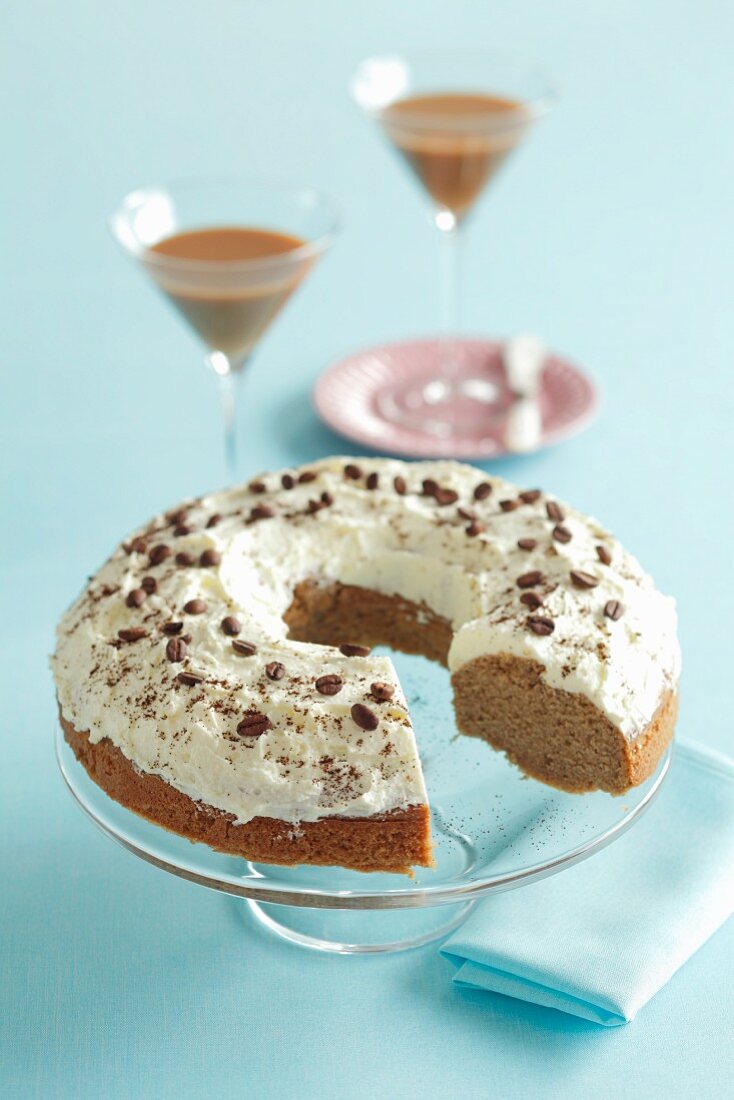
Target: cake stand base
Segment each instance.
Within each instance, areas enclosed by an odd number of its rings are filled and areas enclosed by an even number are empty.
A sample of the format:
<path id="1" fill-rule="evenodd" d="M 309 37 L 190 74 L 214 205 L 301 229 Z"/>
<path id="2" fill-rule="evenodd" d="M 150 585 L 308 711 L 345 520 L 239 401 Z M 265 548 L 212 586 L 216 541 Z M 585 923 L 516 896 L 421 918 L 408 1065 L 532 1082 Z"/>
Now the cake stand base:
<path id="1" fill-rule="evenodd" d="M 397 952 L 420 947 L 445 937 L 463 922 L 478 902 L 469 901 L 456 905 L 444 905 L 417 909 L 357 910 L 319 909 L 266 904 L 248 900 L 246 904 L 249 915 L 270 932 L 301 947 L 339 954 L 375 954 Z"/>

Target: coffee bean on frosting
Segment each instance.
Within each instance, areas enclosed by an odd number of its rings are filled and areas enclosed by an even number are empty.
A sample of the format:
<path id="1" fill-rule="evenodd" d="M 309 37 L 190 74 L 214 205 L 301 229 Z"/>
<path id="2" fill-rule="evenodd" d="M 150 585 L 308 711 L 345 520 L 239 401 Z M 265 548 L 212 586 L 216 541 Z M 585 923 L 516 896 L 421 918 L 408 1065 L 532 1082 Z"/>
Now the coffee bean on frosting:
<path id="1" fill-rule="evenodd" d="M 543 573 L 537 570 L 534 570 L 521 575 L 517 578 L 516 583 L 519 588 L 524 589 L 530 588 L 543 583 L 545 579 Z"/>
<path id="2" fill-rule="evenodd" d="M 368 490 L 376 490 L 379 486 L 379 476 L 377 472 L 371 472 L 368 476 L 365 483 Z"/>
<path id="3" fill-rule="evenodd" d="M 480 482 L 475 488 L 473 494 L 473 498 L 478 501 L 482 501 L 488 498 L 492 492 L 492 485 L 488 482 Z"/>
<path id="4" fill-rule="evenodd" d="M 554 501 L 548 501 L 546 504 L 546 511 L 548 518 L 557 523 L 562 523 L 565 517 L 565 515 L 559 504 Z"/>
<path id="5" fill-rule="evenodd" d="M 273 508 L 266 504 L 261 503 L 253 507 L 250 512 L 248 519 L 250 523 L 269 518 L 271 518 L 275 515 Z"/>
<path id="6" fill-rule="evenodd" d="M 207 604 L 203 599 L 195 598 L 186 603 L 183 609 L 186 614 L 195 615 L 204 614 L 207 610 Z"/>
<path id="7" fill-rule="evenodd" d="M 343 681 L 341 677 L 335 674 L 327 674 L 318 678 L 315 682 L 316 690 L 321 694 L 328 696 L 333 696 L 337 694 L 341 691 L 343 685 Z"/>
<path id="8" fill-rule="evenodd" d="M 610 600 L 605 604 L 604 611 L 605 616 L 613 621 L 618 621 L 624 613 L 625 607 L 619 600 Z"/>
<path id="9" fill-rule="evenodd" d="M 394 479 L 393 483 L 394 489 L 397 494 L 402 496 L 406 494 L 407 490 L 407 484 L 404 478 L 398 475 Z"/>
<path id="10" fill-rule="evenodd" d="M 232 641 L 232 648 L 238 655 L 248 657 L 254 655 L 257 651 L 257 646 L 250 642 L 237 639 Z"/>
<path id="11" fill-rule="evenodd" d="M 192 671 L 181 671 L 176 678 L 181 684 L 188 686 L 195 686 L 204 682 L 206 676 Z"/>
<path id="12" fill-rule="evenodd" d="M 380 681 L 371 683 L 370 692 L 374 699 L 380 702 L 384 702 L 389 701 L 393 698 L 395 689 L 393 685 Z"/>
<path id="13" fill-rule="evenodd" d="M 516 499 L 505 499 L 500 501 L 500 507 L 503 512 L 510 512 L 516 510 L 520 505 L 520 501 Z"/>
<path id="14" fill-rule="evenodd" d="M 126 600 L 126 605 L 130 608 L 140 608 L 145 601 L 147 596 L 147 591 L 141 587 L 131 590 L 128 594 Z"/>
<path id="15" fill-rule="evenodd" d="M 528 504 L 536 502 L 541 497 L 541 490 L 537 489 L 530 490 L 526 490 L 519 493 L 519 499 L 524 503 Z"/>
<path id="16" fill-rule="evenodd" d="M 221 562 L 221 556 L 218 551 L 212 548 L 208 548 L 202 552 L 198 563 L 203 567 L 213 567 L 218 566 Z"/>
<path id="17" fill-rule="evenodd" d="M 379 723 L 378 716 L 368 707 L 360 703 L 356 703 L 351 708 L 351 716 L 355 723 L 362 729 L 368 731 L 373 731 L 378 727 Z"/>
<path id="18" fill-rule="evenodd" d="M 141 537 L 137 537 L 128 544 L 122 544 L 127 553 L 145 553 L 147 550 L 147 542 Z"/>
<path id="19" fill-rule="evenodd" d="M 149 556 L 150 563 L 154 566 L 160 564 L 171 556 L 172 551 L 166 544 L 158 544 L 151 549 Z"/>
<path id="20" fill-rule="evenodd" d="M 312 515 L 317 513 L 322 510 L 326 506 L 319 500 L 309 499 L 306 509 L 306 514 Z"/>
<path id="21" fill-rule="evenodd" d="M 439 487 L 438 483 L 433 479 L 427 478 L 422 480 L 422 496 L 434 496 Z"/>
<path id="22" fill-rule="evenodd" d="M 237 732 L 240 736 L 253 737 L 259 737 L 266 733 L 271 727 L 271 723 L 267 716 L 257 711 L 250 711 L 240 721 L 237 726 Z"/>
<path id="23" fill-rule="evenodd" d="M 180 663 L 186 657 L 188 650 L 187 646 L 183 638 L 177 637 L 171 637 L 166 646 L 166 656 L 169 662 L 174 663 Z"/>
<path id="24" fill-rule="evenodd" d="M 451 489 L 438 487 L 434 494 L 434 498 L 440 506 L 446 506 L 455 503 L 458 499 L 458 493 Z"/>
<path id="25" fill-rule="evenodd" d="M 288 473 L 284 473 L 281 478 L 281 484 L 284 489 L 289 490 L 293 489 L 296 483 L 294 477 Z"/>
<path id="26" fill-rule="evenodd" d="M 265 667 L 266 674 L 269 679 L 273 681 L 279 681 L 283 679 L 286 673 L 286 668 L 282 663 L 275 661 L 267 664 Z"/>
<path id="27" fill-rule="evenodd" d="M 176 564 L 181 567 L 192 567 L 195 563 L 195 556 L 189 552 L 184 551 L 176 553 L 175 560 Z"/>
<path id="28" fill-rule="evenodd" d="M 569 573 L 574 586 L 583 589 L 590 589 L 595 587 L 600 583 L 598 578 L 591 574 L 580 570 L 574 570 Z"/>
<path id="29" fill-rule="evenodd" d="M 316 480 L 317 474 L 313 471 L 309 470 L 305 470 L 300 473 L 298 477 L 298 482 L 301 484 L 306 484 L 312 482 Z"/>
<path id="30" fill-rule="evenodd" d="M 157 580 L 151 576 L 144 576 L 141 582 L 141 588 L 149 595 L 157 592 L 158 584 Z"/>
<path id="31" fill-rule="evenodd" d="M 221 520 L 221 514 L 217 513 L 213 513 L 209 518 L 206 524 L 206 528 L 209 529 L 213 528 L 217 526 Z"/>
<path id="32" fill-rule="evenodd" d="M 552 535 L 555 540 L 563 544 L 569 543 L 572 539 L 572 533 L 568 528 L 558 523 L 554 528 L 552 532 Z"/>
<path id="33" fill-rule="evenodd" d="M 465 529 L 467 535 L 471 537 L 475 537 L 483 533 L 486 529 L 485 525 L 478 521 L 473 520 Z"/>
<path id="34" fill-rule="evenodd" d="M 347 479 L 354 480 L 359 480 L 362 476 L 362 468 L 352 462 L 344 466 L 344 475 Z"/>
<path id="35" fill-rule="evenodd" d="M 532 538 L 520 538 L 517 542 L 517 547 L 525 551 L 532 551 L 537 545 L 537 540 Z"/>
<path id="36" fill-rule="evenodd" d="M 182 621 L 170 621 L 163 624 L 161 628 L 162 632 L 167 635 L 177 635 L 181 633 L 184 625 Z"/>
<path id="37" fill-rule="evenodd" d="M 320 497 L 320 501 L 322 505 L 328 507 L 333 505 L 334 501 L 334 497 L 327 491 L 323 491 Z"/>
<path id="38" fill-rule="evenodd" d="M 127 643 L 133 643 L 147 637 L 147 630 L 142 627 L 133 627 L 119 630 L 118 633 L 118 637 L 123 641 Z"/>
<path id="39" fill-rule="evenodd" d="M 340 651 L 343 655 L 351 657 L 353 656 L 366 657 L 371 653 L 371 648 L 365 646 L 353 644 L 344 644 L 339 647 Z"/>
<path id="40" fill-rule="evenodd" d="M 611 565 L 612 561 L 612 556 L 608 548 L 602 545 L 596 545 L 596 552 L 599 560 L 606 565 Z"/>
<path id="41" fill-rule="evenodd" d="M 248 487 L 250 492 L 257 495 L 262 494 L 266 492 L 266 486 L 264 482 L 260 480 L 255 480 L 250 482 Z"/>
<path id="42" fill-rule="evenodd" d="M 547 636 L 553 633 L 555 629 L 555 624 L 553 620 L 544 616 L 529 616 L 526 621 L 527 628 L 534 633 L 541 636 Z"/>
<path id="43" fill-rule="evenodd" d="M 226 616 L 221 623 L 221 628 L 224 634 L 231 637 L 237 636 L 241 631 L 241 623 L 235 616 Z"/>
<path id="44" fill-rule="evenodd" d="M 188 508 L 182 507 L 166 515 L 166 518 L 168 523 L 175 526 L 185 524 L 188 517 Z"/>
<path id="45" fill-rule="evenodd" d="M 519 598 L 521 603 L 533 610 L 534 610 L 541 606 L 543 602 L 540 596 L 534 591 L 530 590 L 522 593 Z"/>

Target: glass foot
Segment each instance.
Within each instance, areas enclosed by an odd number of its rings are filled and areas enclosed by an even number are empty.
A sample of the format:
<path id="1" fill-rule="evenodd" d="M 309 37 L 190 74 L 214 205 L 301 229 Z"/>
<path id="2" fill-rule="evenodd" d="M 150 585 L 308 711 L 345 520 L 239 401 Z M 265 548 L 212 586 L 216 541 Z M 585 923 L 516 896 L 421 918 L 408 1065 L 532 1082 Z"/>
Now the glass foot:
<path id="1" fill-rule="evenodd" d="M 317 909 L 259 903 L 251 900 L 246 902 L 249 915 L 272 933 L 304 948 L 341 954 L 374 954 L 396 952 L 417 948 L 445 937 L 464 921 L 477 902 L 469 901 L 456 905 L 390 910 L 351 910 Z"/>
<path id="2" fill-rule="evenodd" d="M 468 374 L 448 381 L 439 377 L 413 378 L 384 389 L 378 394 L 377 407 L 382 417 L 394 424 L 426 432 L 444 438 L 471 435 L 484 432 L 492 425 L 504 419 L 513 399 L 507 388 L 486 377 Z"/>

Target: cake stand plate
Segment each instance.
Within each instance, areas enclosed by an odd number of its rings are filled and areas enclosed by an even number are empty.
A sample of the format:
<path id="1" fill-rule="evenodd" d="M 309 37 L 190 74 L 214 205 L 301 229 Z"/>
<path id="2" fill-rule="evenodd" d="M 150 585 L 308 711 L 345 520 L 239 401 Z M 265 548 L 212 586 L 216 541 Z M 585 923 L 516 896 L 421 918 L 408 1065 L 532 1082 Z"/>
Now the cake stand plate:
<path id="1" fill-rule="evenodd" d="M 244 900 L 242 916 L 301 946 L 347 954 L 403 950 L 443 938 L 461 922 L 479 899 L 544 878 L 594 854 L 629 829 L 654 799 L 668 772 L 672 750 L 667 751 L 654 775 L 642 785 L 617 798 L 601 792 L 579 795 L 561 792 L 526 777 L 482 741 L 456 733 L 447 671 L 419 657 L 390 653 L 411 704 L 431 806 L 436 867 L 416 870 L 413 878 L 392 874 L 367 874 L 326 867 L 283 867 L 250 863 L 191 842 L 150 823 L 114 802 L 89 778 L 58 730 L 56 742 L 57 759 L 64 779 L 76 802 L 102 831 L 137 856 L 159 868 L 190 881 Z"/>
<path id="2" fill-rule="evenodd" d="M 509 387 L 503 362 L 502 343 L 491 339 L 461 338 L 451 342 L 456 361 L 454 381 L 488 390 L 493 395 L 486 412 L 466 434 L 438 434 L 428 429 L 428 412 L 411 425 L 400 416 L 396 393 L 408 393 L 435 373 L 442 354 L 442 341 L 432 338 L 389 344 L 360 351 L 328 368 L 317 380 L 313 397 L 315 408 L 324 422 L 338 434 L 379 452 L 418 458 L 453 458 L 465 460 L 485 460 L 499 457 L 510 452 L 506 440 L 509 414 L 516 399 Z M 539 437 L 525 451 L 539 450 L 578 433 L 590 423 L 599 408 L 599 394 L 591 378 L 569 360 L 549 352 L 542 370 L 536 400 L 540 422 Z"/>

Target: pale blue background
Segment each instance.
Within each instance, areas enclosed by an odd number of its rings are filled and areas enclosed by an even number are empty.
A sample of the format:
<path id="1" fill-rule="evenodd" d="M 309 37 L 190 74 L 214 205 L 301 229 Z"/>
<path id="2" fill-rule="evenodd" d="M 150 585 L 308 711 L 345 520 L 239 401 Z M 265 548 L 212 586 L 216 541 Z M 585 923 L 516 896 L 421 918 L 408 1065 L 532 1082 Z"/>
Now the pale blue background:
<path id="1" fill-rule="evenodd" d="M 326 363 L 362 343 L 431 330 L 436 312 L 435 245 L 411 184 L 350 106 L 343 89 L 352 65 L 366 52 L 418 45 L 505 46 L 539 55 L 560 78 L 564 102 L 507 171 L 475 219 L 466 251 L 465 326 L 480 333 L 534 329 L 593 371 L 607 395 L 602 415 L 589 433 L 548 453 L 494 465 L 527 484 L 540 483 L 603 517 L 679 600 L 686 665 L 681 724 L 687 735 L 730 749 L 732 507 L 732 155 L 734 9 L 727 1 L 397 0 L 131 0 L 127 3 L 14 1 L 3 13 L 0 342 L 4 380 L 0 425 L 3 453 L 2 808 L 2 1030 L 5 1049 L 0 1090 L 14 1097 L 343 1096 L 719 1096 L 731 1087 L 731 985 L 734 927 L 724 928 L 629 1027 L 611 1032 L 503 998 L 459 993 L 435 949 L 374 960 L 317 957 L 242 930 L 232 901 L 182 883 L 139 863 L 94 832 L 62 789 L 51 754 L 54 706 L 46 663 L 56 617 L 122 533 L 155 510 L 222 480 L 216 399 L 193 342 L 112 246 L 104 219 L 117 199 L 132 186 L 207 170 L 276 174 L 325 186 L 344 203 L 347 228 L 340 243 L 264 343 L 250 380 L 242 474 L 343 449 L 316 421 L 306 401 L 312 381 Z"/>

